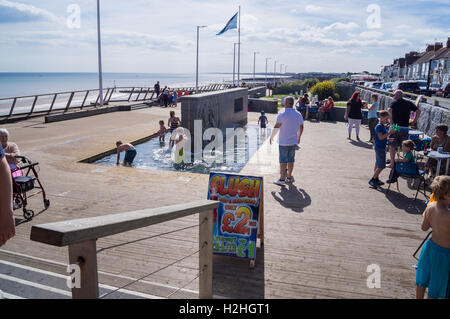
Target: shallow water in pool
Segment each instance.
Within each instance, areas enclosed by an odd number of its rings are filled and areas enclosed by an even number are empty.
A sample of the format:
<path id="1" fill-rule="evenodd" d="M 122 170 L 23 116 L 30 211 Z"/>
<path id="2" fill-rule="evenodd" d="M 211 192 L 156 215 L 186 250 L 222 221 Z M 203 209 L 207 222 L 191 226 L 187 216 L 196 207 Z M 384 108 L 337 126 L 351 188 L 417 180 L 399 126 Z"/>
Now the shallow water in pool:
<path id="1" fill-rule="evenodd" d="M 233 152 L 234 159 L 230 164 L 227 160 L 226 153 L 227 155 L 226 143 L 224 143 L 223 157 L 218 151 L 204 158 L 200 161 L 195 161 L 191 164 L 186 164 L 181 167 L 175 165 L 173 151 L 169 147 L 170 133 L 165 136 L 166 143 L 162 144 L 159 142 L 159 138 L 155 138 L 147 142 L 135 146 L 137 154 L 132 167 L 148 169 L 174 171 L 180 171 L 203 174 L 208 174 L 212 171 L 217 171 L 231 173 L 239 173 L 244 167 L 250 159 L 259 149 L 270 136 L 272 132 L 271 128 L 263 130 L 256 125 L 251 124 L 244 127 L 245 135 L 245 149 L 240 148 L 238 143 L 236 143 Z M 117 154 L 113 154 L 102 159 L 94 163 L 99 165 L 116 166 Z M 245 159 L 237 160 L 238 155 L 245 156 Z M 125 154 L 121 153 L 121 162 Z M 189 152 L 185 156 L 190 157 Z"/>

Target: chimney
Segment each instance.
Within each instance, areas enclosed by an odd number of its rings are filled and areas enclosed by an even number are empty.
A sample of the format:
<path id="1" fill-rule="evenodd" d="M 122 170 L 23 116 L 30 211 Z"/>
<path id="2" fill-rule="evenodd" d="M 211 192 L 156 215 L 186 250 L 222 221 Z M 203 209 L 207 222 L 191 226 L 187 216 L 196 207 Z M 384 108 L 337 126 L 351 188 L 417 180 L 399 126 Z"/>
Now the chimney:
<path id="1" fill-rule="evenodd" d="M 434 51 L 437 51 L 443 48 L 443 44 L 442 42 L 438 43 L 440 42 L 436 42 L 434 47 Z"/>
<path id="2" fill-rule="evenodd" d="M 447 41 L 447 48 L 449 48 L 450 50 L 450 36 Z"/>
<path id="3" fill-rule="evenodd" d="M 426 51 L 427 52 L 435 51 L 434 50 L 434 45 L 428 45 Z"/>

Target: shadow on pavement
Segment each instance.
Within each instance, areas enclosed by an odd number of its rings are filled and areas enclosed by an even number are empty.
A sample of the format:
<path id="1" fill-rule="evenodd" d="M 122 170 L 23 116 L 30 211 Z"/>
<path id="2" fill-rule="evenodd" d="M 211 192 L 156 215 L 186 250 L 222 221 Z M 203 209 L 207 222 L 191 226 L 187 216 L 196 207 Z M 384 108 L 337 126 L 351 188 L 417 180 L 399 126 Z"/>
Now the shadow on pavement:
<path id="1" fill-rule="evenodd" d="M 422 200 L 418 199 L 414 201 L 415 193 L 408 197 L 401 193 L 391 187 L 390 193 L 385 196 L 396 208 L 404 210 L 406 213 L 414 215 L 422 215 L 427 207 L 426 203 Z M 385 194 L 386 194 L 386 190 L 382 189 L 377 190 Z"/>
<path id="2" fill-rule="evenodd" d="M 286 187 L 282 187 L 280 193 L 272 192 L 272 197 L 284 207 L 292 210 L 297 213 L 302 213 L 306 207 L 310 206 L 312 202 L 311 198 L 305 190 L 298 188 L 294 185 L 289 185 Z"/>
<path id="3" fill-rule="evenodd" d="M 355 146 L 368 149 L 373 149 L 373 145 L 372 144 L 361 141 L 357 141 L 351 140 L 351 142 L 350 143 Z"/>
<path id="4" fill-rule="evenodd" d="M 214 255 L 213 276 L 213 280 L 214 294 L 220 296 L 233 299 L 265 299 L 265 279 L 264 246 L 262 246 L 257 248 L 255 269 L 250 269 L 250 260 L 242 259 L 219 255 Z"/>

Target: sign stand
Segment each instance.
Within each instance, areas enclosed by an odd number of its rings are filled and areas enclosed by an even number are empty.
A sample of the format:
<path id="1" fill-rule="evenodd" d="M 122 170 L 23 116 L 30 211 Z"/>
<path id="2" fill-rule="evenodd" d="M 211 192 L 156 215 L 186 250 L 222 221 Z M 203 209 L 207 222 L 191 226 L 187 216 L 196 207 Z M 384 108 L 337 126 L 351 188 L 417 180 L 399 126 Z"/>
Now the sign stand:
<path id="1" fill-rule="evenodd" d="M 259 230 L 258 237 L 260 240 L 260 246 L 264 246 L 264 179 L 262 180 L 261 195 L 261 202 L 259 214 Z M 255 255 L 255 259 L 250 261 L 250 268 L 253 269 L 255 268 L 256 257 Z"/>

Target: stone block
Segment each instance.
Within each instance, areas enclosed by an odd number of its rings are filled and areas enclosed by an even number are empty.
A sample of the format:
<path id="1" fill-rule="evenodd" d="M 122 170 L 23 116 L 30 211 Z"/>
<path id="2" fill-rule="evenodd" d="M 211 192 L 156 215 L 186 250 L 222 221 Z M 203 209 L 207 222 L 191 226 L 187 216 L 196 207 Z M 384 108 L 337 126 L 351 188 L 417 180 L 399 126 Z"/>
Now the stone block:
<path id="1" fill-rule="evenodd" d="M 249 112 L 259 112 L 264 111 L 267 113 L 274 114 L 278 114 L 278 100 L 276 99 L 259 99 L 249 98 L 249 102 L 248 106 Z"/>

